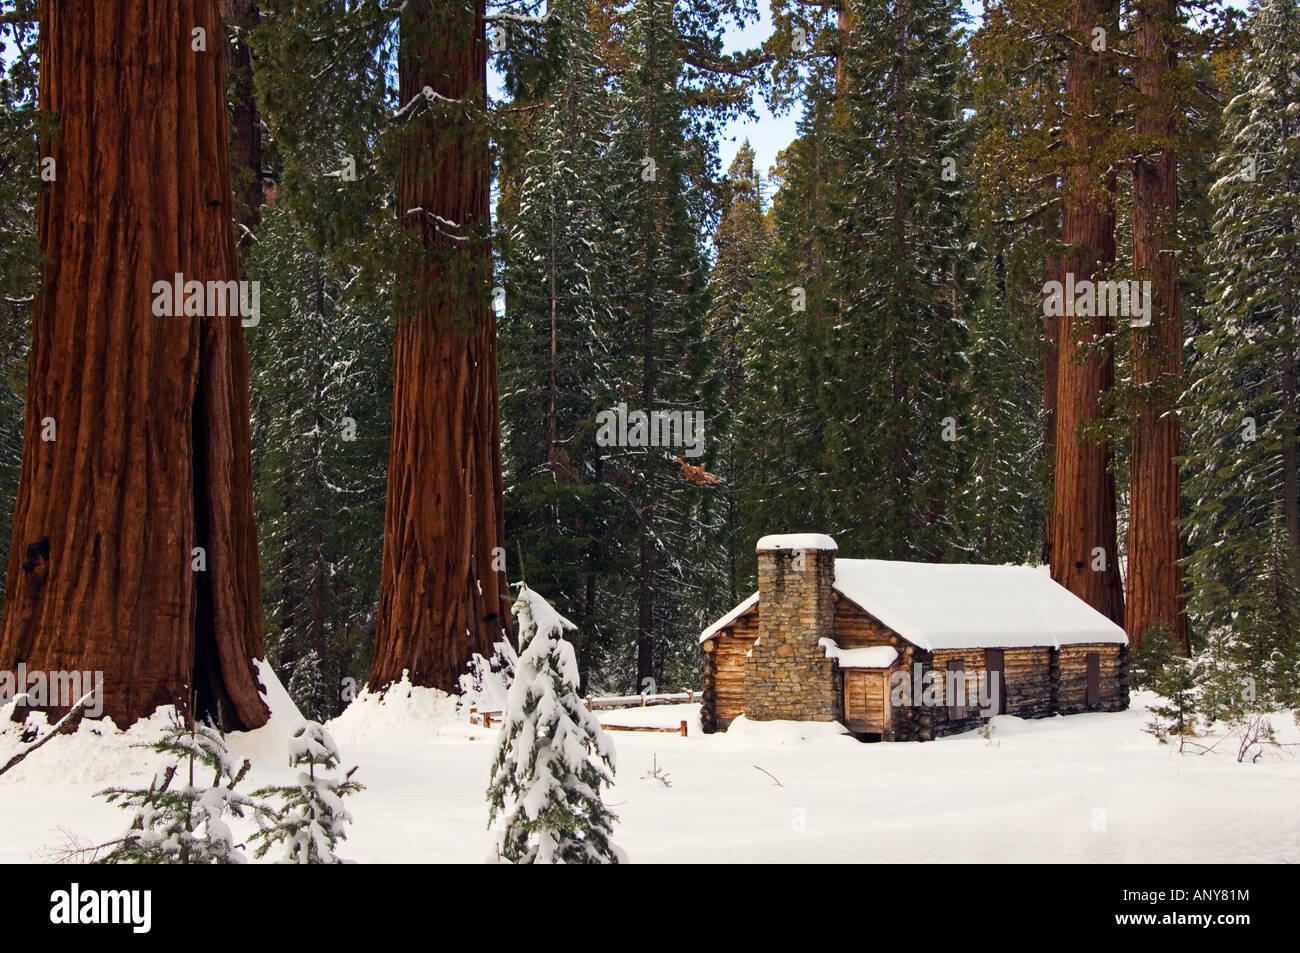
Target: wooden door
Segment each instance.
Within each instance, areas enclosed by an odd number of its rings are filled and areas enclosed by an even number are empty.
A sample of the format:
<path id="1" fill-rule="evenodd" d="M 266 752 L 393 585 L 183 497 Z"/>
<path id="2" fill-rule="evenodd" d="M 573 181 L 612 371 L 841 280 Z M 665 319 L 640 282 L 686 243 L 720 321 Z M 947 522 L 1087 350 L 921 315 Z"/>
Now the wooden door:
<path id="1" fill-rule="evenodd" d="M 1086 657 L 1086 703 L 1088 707 L 1098 707 L 1100 699 L 1100 657 L 1098 652 L 1089 652 Z"/>
<path id="2" fill-rule="evenodd" d="M 844 677 L 845 724 L 850 730 L 857 733 L 884 734 L 889 725 L 888 670 L 845 670 Z"/>

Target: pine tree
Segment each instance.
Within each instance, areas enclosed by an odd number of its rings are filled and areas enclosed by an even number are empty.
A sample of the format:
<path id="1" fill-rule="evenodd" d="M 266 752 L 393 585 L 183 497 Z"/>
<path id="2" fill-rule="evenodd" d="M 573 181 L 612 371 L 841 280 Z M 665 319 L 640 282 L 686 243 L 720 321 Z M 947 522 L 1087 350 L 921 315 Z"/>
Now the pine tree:
<path id="1" fill-rule="evenodd" d="M 265 9 L 255 29 L 241 29 L 240 41 L 251 47 L 257 111 L 265 121 L 266 133 L 258 145 L 262 169 L 275 183 L 250 223 L 255 233 L 242 252 L 248 276 L 261 281 L 263 320 L 250 334 L 255 496 L 263 557 L 263 611 L 268 620 L 267 655 L 304 715 L 322 720 L 340 711 L 339 683 L 344 677 L 363 682 L 370 667 L 380 583 L 380 566 L 374 555 L 383 528 L 392 387 L 391 339 L 392 261 L 377 250 L 394 246 L 389 159 L 394 93 L 390 88 L 392 11 L 374 3 L 346 6 L 338 0 L 288 0 Z"/>
<path id="2" fill-rule="evenodd" d="M 1006 257 L 996 254 L 976 263 L 976 286 L 968 316 L 968 368 L 961 383 L 968 399 L 966 434 L 969 475 L 960 487 L 954 504 L 960 519 L 963 556 L 976 563 L 1033 563 L 1040 557 L 1044 511 L 1039 464 L 1043 450 L 1041 412 L 1040 322 L 1032 320 L 1037 294 L 1027 308 L 1007 290 L 1016 281 L 1008 276 Z M 1030 256 L 1036 273 L 1042 256 Z"/>
<path id="3" fill-rule="evenodd" d="M 579 678 L 574 650 L 563 634 L 576 628 L 541 597 L 522 584 L 513 612 L 519 619 L 520 654 L 509 692 L 487 797 L 489 804 L 489 826 L 502 820 L 498 841 L 499 856 L 512 863 L 616 863 L 626 861 L 625 854 L 611 842 L 615 818 L 600 798 L 601 788 L 612 784 L 616 761 L 613 745 L 578 693 Z"/>
<path id="4" fill-rule="evenodd" d="M 533 581 L 572 607 L 585 638 L 577 647 L 584 671 L 608 662 L 606 647 L 617 638 L 616 631 L 597 611 L 597 593 L 616 583 L 610 570 L 609 527 L 619 519 L 620 500 L 603 481 L 599 447 L 595 444 L 596 389 L 605 372 L 600 335 L 611 306 L 611 263 L 604 250 L 608 222 L 601 218 L 601 183 L 607 174 L 609 99 L 588 22 L 587 4 L 573 2 L 551 3 L 545 24 L 517 28 L 511 35 L 532 43 L 520 50 L 511 43 L 506 75 L 517 83 L 512 102 L 521 108 L 520 122 L 503 152 L 502 198 L 499 209 L 504 305 L 499 324 L 507 532 Z"/>
<path id="5" fill-rule="evenodd" d="M 713 433 L 713 471 L 723 483 L 719 569 L 726 579 L 726 605 L 734 605 L 741 597 L 741 589 L 748 584 L 738 573 L 747 544 L 741 527 L 740 486 L 748 481 L 751 462 L 740 452 L 737 416 L 743 408 L 746 379 L 745 333 L 753 318 L 752 290 L 759 278 L 769 236 L 765 222 L 762 191 L 764 181 L 754 167 L 755 153 L 747 140 L 736 153 L 726 178 L 726 201 L 714 238 L 716 259 L 710 275 L 710 306 L 706 321 L 708 336 L 714 348 L 714 372 L 722 387 L 720 411 L 710 423 Z"/>
<path id="6" fill-rule="evenodd" d="M 1300 10 L 1294 0 L 1270 0 L 1253 8 L 1250 24 L 1253 43 L 1239 69 L 1239 85 L 1225 111 L 1223 142 L 1211 195 L 1215 208 L 1213 234 L 1207 256 L 1213 275 L 1207 306 L 1212 321 L 1195 340 L 1193 380 L 1182 401 L 1190 432 L 1187 460 L 1189 609 L 1198 639 L 1232 655 L 1243 653 L 1254 661 L 1260 697 L 1275 702 L 1294 693 L 1295 674 L 1276 672 L 1276 665 L 1293 666 L 1300 623 L 1300 528 L 1297 524 L 1297 459 L 1300 448 L 1300 405 L 1297 401 L 1296 371 L 1300 350 L 1300 251 L 1295 238 L 1300 222 L 1300 125 L 1293 106 L 1300 98 Z"/>
<path id="7" fill-rule="evenodd" d="M 35 1 L 26 0 L 1 6 L 12 19 L 0 24 L 0 148 L 0 316 L 0 452 L 0 565 L 7 565 L 13 514 L 20 473 L 23 438 L 23 412 L 31 315 L 39 276 L 36 237 L 36 206 L 43 168 L 38 148 L 37 83 Z M 4 595 L 0 592 L 0 618 L 4 609 Z"/>
<path id="8" fill-rule="evenodd" d="M 844 107 L 832 135 L 840 213 L 833 240 L 836 323 L 828 343 L 831 365 L 817 402 L 825 423 L 825 478 L 836 491 L 830 524 L 843 546 L 879 558 L 936 560 L 947 556 L 957 541 L 952 503 L 964 466 L 961 437 L 967 419 L 959 378 L 963 371 L 965 279 L 961 272 L 961 177 L 952 173 L 964 149 L 956 98 L 961 57 L 957 35 L 959 6 L 950 0 L 922 0 L 898 5 L 864 2 L 855 6 L 857 21 L 883 24 L 883 29 L 855 30 L 844 55 Z"/>
<path id="9" fill-rule="evenodd" d="M 619 77 L 614 91 L 608 186 L 603 195 L 602 219 L 615 224 L 607 236 L 607 251 L 618 265 L 612 310 L 603 329 L 605 374 L 595 399 L 602 411 L 676 412 L 709 418 L 714 396 L 703 324 L 707 303 L 707 275 L 699 239 L 707 206 L 690 132 L 681 62 L 675 6 L 667 0 L 638 0 L 628 11 L 626 53 L 632 66 Z M 715 515 L 708 507 L 709 486 L 687 480 L 678 460 L 687 448 L 606 445 L 602 448 L 604 475 L 621 497 L 623 518 L 613 538 L 627 541 L 627 548 L 613 557 L 635 580 L 635 591 L 622 599 L 636 608 L 625 629 L 635 633 L 635 688 L 692 681 L 699 662 L 694 636 L 705 624 L 706 587 L 717 583 L 716 575 L 700 571 Z M 684 459 L 688 463 L 709 463 L 707 457 Z"/>
<path id="10" fill-rule="evenodd" d="M 302 768 L 294 785 L 261 788 L 253 794 L 255 798 L 277 799 L 280 805 L 273 812 L 274 822 L 265 824 L 250 840 L 260 841 L 255 853 L 256 858 L 263 858 L 274 845 L 282 845 L 282 862 L 300 864 L 329 864 L 346 863 L 335 855 L 339 842 L 346 839 L 346 826 L 353 820 L 342 799 L 363 790 L 363 786 L 350 779 L 355 767 L 341 779 L 330 775 L 340 768 L 340 752 L 331 735 L 318 722 L 308 721 L 297 729 L 289 740 L 289 766 Z"/>
<path id="11" fill-rule="evenodd" d="M 263 606 L 269 620 L 268 653 L 302 712 L 309 717 L 326 718 L 341 710 L 337 686 L 344 677 L 365 680 L 379 588 L 379 568 L 372 549 L 358 545 L 358 540 L 377 540 L 382 533 L 391 374 L 387 301 L 356 293 L 356 269 L 338 261 L 339 250 L 322 233 L 321 225 L 304 225 L 297 203 L 303 198 L 285 188 L 282 204 L 264 209 L 256 243 L 247 254 L 248 275 L 262 282 L 262 322 L 250 332 L 255 497 L 265 571 Z"/>
<path id="12" fill-rule="evenodd" d="M 1160 696 L 1156 703 L 1147 707 L 1153 718 L 1144 729 L 1165 744 L 1171 734 L 1179 738 L 1180 749 L 1186 737 L 1195 734 L 1201 711 L 1197 680 L 1197 662 L 1181 654 L 1181 648 L 1174 643 L 1167 626 L 1157 625 L 1150 630 L 1141 648 L 1145 649 L 1150 642 L 1159 643 L 1149 651 L 1151 672 L 1150 689 Z"/>
<path id="13" fill-rule="evenodd" d="M 204 724 L 186 725 L 176 716 L 150 749 L 163 757 L 163 762 L 148 789 L 109 788 L 96 794 L 124 809 L 134 811 L 131 827 L 123 838 L 113 843 L 112 850 L 98 859 L 101 863 L 164 864 L 234 864 L 247 862 L 240 845 L 236 844 L 226 817 L 244 817 L 247 810 L 261 816 L 265 809 L 255 800 L 233 790 L 248 768 L 248 761 L 237 771 L 219 731 Z M 214 774 L 211 783 L 205 787 L 196 775 L 206 769 Z"/>
<path id="14" fill-rule="evenodd" d="M 740 332 L 746 383 L 736 418 L 737 456 L 745 462 L 741 486 L 741 538 L 752 543 L 777 527 L 830 527 L 829 509 L 838 491 L 822 479 L 825 421 L 818 410 L 818 398 L 828 376 L 829 337 L 835 325 L 835 297 L 830 290 L 835 268 L 830 251 L 837 204 L 829 188 L 835 164 L 828 145 L 834 103 L 834 63 L 817 59 L 809 68 L 803 91 L 805 111 L 798 126 L 799 137 L 778 156 L 772 180 L 779 186 L 767 215 L 770 239 L 745 302 L 750 319 Z M 737 575 L 752 581 L 756 568 L 751 544 L 741 549 Z"/>
<path id="15" fill-rule="evenodd" d="M 1014 389 L 1010 394 L 1000 389 L 981 399 L 975 380 L 972 413 L 977 426 L 994 418 L 980 409 L 981 402 L 1004 400 L 1003 411 L 1013 412 L 972 452 L 972 545 L 991 553 L 987 539 L 1001 534 L 1001 519 L 979 500 L 992 502 L 989 465 L 997 471 L 1014 464 L 1036 479 L 1039 489 L 1012 506 L 1010 551 L 1019 550 L 1022 524 L 1036 510 L 1042 520 L 1039 562 L 1051 564 L 1053 471 L 1055 451 L 1060 319 L 1042 306 L 1043 283 L 1061 280 L 1061 196 L 1063 101 L 1068 44 L 1060 25 L 1068 14 L 1068 0 L 992 0 L 984 4 L 982 21 L 970 39 L 970 101 L 974 111 L 971 217 L 987 271 L 977 278 L 979 299 L 972 326 L 971 369 L 975 375 L 992 360 L 987 374 Z M 1019 438 L 1025 432 L 1020 394 L 1031 385 L 1038 388 L 1040 444 L 1027 450 Z M 992 352 L 1003 341 L 1014 348 L 1002 357 Z M 1007 374 L 998 370 L 1004 357 L 1016 366 Z M 1038 367 L 1031 367 L 1025 357 L 1037 354 Z M 1009 453 L 987 454 L 996 445 Z M 989 353 L 979 354 L 980 339 Z"/>

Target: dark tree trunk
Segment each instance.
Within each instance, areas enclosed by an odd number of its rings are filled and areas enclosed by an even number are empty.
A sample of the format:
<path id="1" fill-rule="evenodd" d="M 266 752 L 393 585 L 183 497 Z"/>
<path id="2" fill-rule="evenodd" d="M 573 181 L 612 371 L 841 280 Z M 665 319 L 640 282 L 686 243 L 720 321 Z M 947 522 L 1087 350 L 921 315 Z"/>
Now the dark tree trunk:
<path id="1" fill-rule="evenodd" d="M 1060 334 L 1060 320 L 1054 315 L 1044 314 L 1043 329 L 1045 343 L 1042 364 L 1043 426 L 1044 460 L 1054 465 L 1057 439 L 1057 416 Z M 1056 207 L 1043 212 L 1042 221 L 1043 236 L 1050 245 L 1044 260 L 1047 281 L 1061 282 L 1062 278 L 1061 260 L 1059 256 L 1060 228 L 1060 215 Z M 1052 480 L 1049 473 L 1046 482 L 1048 496 L 1044 510 L 1043 542 L 1040 562 L 1051 566 L 1053 538 L 1053 507 L 1051 503 Z M 1058 178 L 1055 174 L 1044 177 L 1042 185 L 1045 198 L 1051 196 L 1058 189 Z"/>
<path id="2" fill-rule="evenodd" d="M 1283 479 L 1283 516 L 1287 541 L 1293 547 L 1300 548 L 1300 438 L 1295 423 L 1300 417 L 1300 404 L 1297 400 L 1297 376 L 1296 347 L 1300 324 L 1300 318 L 1297 314 L 1295 281 L 1300 269 L 1292 267 L 1281 297 L 1284 324 L 1289 330 L 1289 343 L 1282 360 L 1282 402 L 1284 409 L 1284 420 L 1291 422 L 1282 445 Z M 1293 244 L 1286 254 L 1294 260 L 1295 248 Z"/>
<path id="3" fill-rule="evenodd" d="M 415 249 L 403 266 L 402 278 L 414 277 L 414 292 L 404 296 L 394 340 L 394 395 L 380 601 L 371 688 L 388 686 L 409 669 L 411 682 L 454 692 L 473 652 L 489 655 L 507 623 L 509 602 L 503 574 L 492 567 L 504 538 L 495 319 L 491 306 L 491 255 L 486 233 L 489 219 L 489 161 L 486 124 L 486 53 L 483 0 L 466 7 L 420 0 L 406 4 L 402 14 L 399 65 L 401 102 L 411 105 L 426 86 L 437 96 L 411 107 L 397 188 L 399 216 Z"/>
<path id="4" fill-rule="evenodd" d="M 229 81 L 230 142 L 235 219 L 240 226 L 239 244 L 247 244 L 260 221 L 260 208 L 263 202 L 261 121 L 256 101 L 251 50 L 247 38 L 260 20 L 258 4 L 253 0 L 222 0 L 222 13 L 226 24 L 234 29 L 236 36 L 226 45 L 227 65 Z"/>
<path id="5" fill-rule="evenodd" d="M 211 715 L 227 729 L 258 727 L 267 720 L 252 660 L 263 655 L 258 567 L 251 484 L 247 359 L 239 317 L 155 317 L 152 284 L 181 272 L 187 280 L 235 280 L 238 274 L 232 217 L 221 21 L 218 0 L 131 0 L 94 6 L 62 0 L 40 3 L 41 108 L 59 115 L 60 134 L 43 148 L 57 162 L 57 180 L 41 200 L 37 225 L 45 264 L 34 316 L 23 461 L 7 582 L 8 603 L 0 645 L 0 668 L 103 671 L 105 713 L 124 726 L 168 703 L 190 712 L 192 690 L 199 715 Z M 191 571 L 191 550 L 205 547 L 207 570 Z M 192 51 L 192 29 L 206 30 L 207 52 Z M 42 440 L 43 418 L 56 421 L 57 440 Z"/>
<path id="6" fill-rule="evenodd" d="M 1060 319 L 1052 558 L 1052 577 L 1115 622 L 1123 623 L 1123 594 L 1117 557 L 1115 485 L 1109 470 L 1110 448 L 1096 439 L 1081 440 L 1081 428 L 1101 417 L 1100 397 L 1113 385 L 1113 351 L 1099 342 L 1112 330 L 1107 317 L 1071 317 L 1072 308 Z M 1068 156 L 1063 193 L 1063 275 L 1073 274 L 1076 281 L 1091 278 L 1115 260 L 1114 176 L 1097 156 L 1110 128 L 1104 118 L 1110 115 L 1115 79 L 1109 53 L 1092 50 L 1093 28 L 1104 27 L 1112 41 L 1118 34 L 1117 0 L 1075 0 L 1071 14 L 1071 32 L 1075 42 L 1067 67 L 1065 136 Z M 1091 346 L 1081 355 L 1081 345 Z"/>
<path id="7" fill-rule="evenodd" d="M 1181 560 L 1179 475 L 1176 458 L 1179 453 L 1179 424 L 1173 412 L 1182 371 L 1182 333 L 1176 257 L 1177 233 L 1176 161 L 1174 152 L 1177 54 L 1173 42 L 1178 0 L 1144 0 L 1139 4 L 1134 75 L 1140 102 L 1134 128 L 1146 151 L 1135 161 L 1133 177 L 1133 256 L 1136 279 L 1152 281 L 1151 324 L 1132 329 L 1133 377 L 1139 400 L 1132 429 L 1130 452 L 1130 506 L 1126 620 L 1131 646 L 1138 648 L 1144 634 L 1154 625 L 1163 624 L 1183 654 L 1189 651 L 1187 621 L 1184 610 Z"/>

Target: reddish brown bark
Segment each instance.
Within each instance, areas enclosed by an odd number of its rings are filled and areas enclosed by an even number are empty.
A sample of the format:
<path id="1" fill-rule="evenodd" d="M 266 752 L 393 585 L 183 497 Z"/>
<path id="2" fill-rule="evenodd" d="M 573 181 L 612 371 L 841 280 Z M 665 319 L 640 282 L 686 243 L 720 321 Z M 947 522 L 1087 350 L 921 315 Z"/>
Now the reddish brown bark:
<path id="1" fill-rule="evenodd" d="M 401 221 L 420 253 L 404 266 L 416 285 L 394 337 L 394 396 L 380 605 L 371 686 L 377 689 L 398 680 L 407 669 L 413 683 L 454 691 L 472 653 L 489 654 L 509 615 L 504 575 L 493 569 L 494 549 L 503 545 L 504 533 L 494 312 L 491 308 L 491 257 L 484 233 L 489 213 L 489 163 L 484 116 L 487 74 L 483 0 L 469 8 L 425 1 L 409 3 L 402 14 L 399 63 L 401 100 L 410 105 L 425 86 L 446 100 L 414 106 L 403 148 L 397 192 Z"/>
<path id="2" fill-rule="evenodd" d="M 251 659 L 262 656 L 260 597 L 251 482 L 246 354 L 239 317 L 157 317 L 153 312 L 152 283 L 179 274 L 198 281 L 237 279 L 227 142 L 226 102 L 218 0 L 135 0 L 93 5 L 64 0 L 40 3 L 41 107 L 59 115 L 60 134 L 42 147 L 57 163 L 57 180 L 40 201 L 37 232 L 46 263 L 34 314 L 23 461 L 7 580 L 8 607 L 0 640 L 0 667 L 104 672 L 104 712 L 123 726 L 167 703 L 188 712 L 193 691 L 199 714 L 214 716 L 226 729 L 261 726 L 267 719 Z M 206 548 L 207 572 L 191 571 L 191 549 Z M 192 29 L 206 30 L 207 52 L 192 51 Z M 42 440 L 44 418 L 55 420 L 57 440 Z"/>
<path id="3" fill-rule="evenodd" d="M 835 92 L 835 111 L 837 115 L 841 113 L 843 101 L 847 93 L 847 78 L 844 71 L 845 52 L 851 40 L 855 18 L 850 0 L 842 0 L 837 17 L 838 38 L 840 46 L 836 59 L 834 76 Z"/>
<path id="4" fill-rule="evenodd" d="M 1151 627 L 1162 623 L 1183 653 L 1189 650 L 1181 567 L 1182 547 L 1178 526 L 1180 507 L 1178 466 L 1179 424 L 1173 413 L 1182 366 L 1182 334 L 1176 257 L 1177 231 L 1176 157 L 1174 152 L 1176 51 L 1172 41 L 1177 13 L 1177 0 L 1146 0 L 1138 5 L 1134 77 L 1140 101 L 1134 126 L 1142 152 L 1133 166 L 1133 260 L 1137 280 L 1151 282 L 1151 326 L 1131 329 L 1133 378 L 1138 393 L 1130 447 L 1130 510 L 1127 579 L 1127 630 L 1134 649 Z"/>
<path id="5" fill-rule="evenodd" d="M 1096 344 L 1111 330 L 1110 318 L 1074 316 L 1071 307 L 1060 320 L 1052 559 L 1052 577 L 1102 613 L 1123 624 L 1123 594 L 1117 557 L 1115 487 L 1108 467 L 1110 448 L 1097 440 L 1082 440 L 1082 428 L 1101 417 L 1101 397 L 1113 384 L 1114 364 L 1111 348 Z M 1092 49 L 1094 27 L 1106 28 L 1112 38 L 1118 34 L 1116 0 L 1076 0 L 1072 6 L 1070 32 L 1075 41 L 1068 64 L 1065 99 L 1065 137 L 1068 156 L 1063 189 L 1063 275 L 1073 274 L 1076 281 L 1090 278 L 1115 260 L 1113 174 L 1107 171 L 1099 150 L 1106 144 L 1114 85 L 1113 67 L 1106 52 Z"/>

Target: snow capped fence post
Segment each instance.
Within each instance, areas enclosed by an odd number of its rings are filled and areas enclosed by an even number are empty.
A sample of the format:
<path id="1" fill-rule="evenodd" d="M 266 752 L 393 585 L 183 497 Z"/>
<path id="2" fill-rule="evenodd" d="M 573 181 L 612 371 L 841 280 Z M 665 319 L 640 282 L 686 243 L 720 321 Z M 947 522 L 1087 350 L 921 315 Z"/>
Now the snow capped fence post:
<path id="1" fill-rule="evenodd" d="M 600 787 L 612 784 L 615 767 L 615 748 L 578 692 L 579 675 L 573 647 L 562 635 L 577 628 L 523 583 L 511 612 L 519 618 L 521 650 L 505 706 L 499 745 L 487 794 L 490 827 L 503 817 L 496 847 L 499 856 L 512 863 L 624 863 L 626 855 L 610 841 L 615 817 L 600 800 Z"/>

